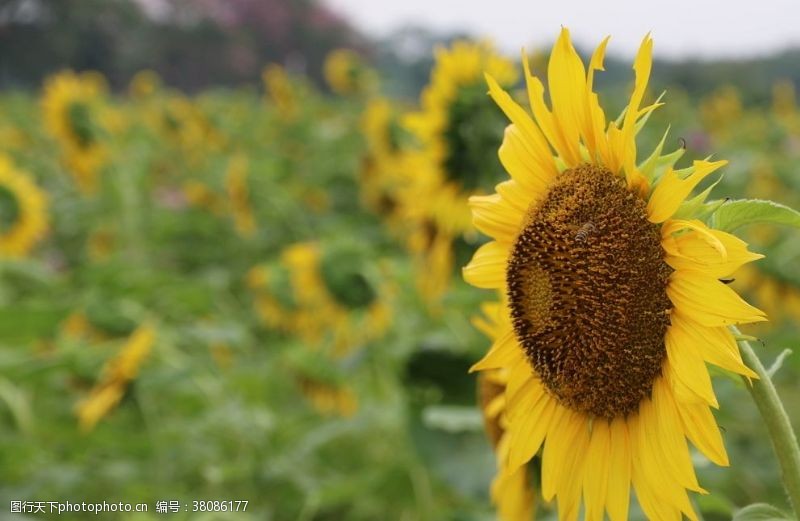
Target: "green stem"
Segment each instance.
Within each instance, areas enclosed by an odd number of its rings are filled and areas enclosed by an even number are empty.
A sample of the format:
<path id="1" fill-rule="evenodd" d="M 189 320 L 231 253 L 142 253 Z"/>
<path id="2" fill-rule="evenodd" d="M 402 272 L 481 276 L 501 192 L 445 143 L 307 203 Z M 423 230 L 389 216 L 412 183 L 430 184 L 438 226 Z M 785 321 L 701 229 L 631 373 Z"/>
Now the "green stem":
<path id="1" fill-rule="evenodd" d="M 800 512 L 800 448 L 788 416 L 767 371 L 748 342 L 744 340 L 738 340 L 744 363 L 758 374 L 759 379 L 751 382 L 746 378 L 743 378 L 766 424 L 781 471 L 783 483 L 796 517 Z"/>

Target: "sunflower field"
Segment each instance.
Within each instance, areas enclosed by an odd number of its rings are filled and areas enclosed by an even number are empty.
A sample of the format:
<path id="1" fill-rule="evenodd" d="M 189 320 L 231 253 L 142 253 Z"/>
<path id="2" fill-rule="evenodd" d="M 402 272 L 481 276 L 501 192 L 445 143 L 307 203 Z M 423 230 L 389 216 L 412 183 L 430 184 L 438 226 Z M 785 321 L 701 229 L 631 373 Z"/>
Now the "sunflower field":
<path id="1" fill-rule="evenodd" d="M 791 353 L 800 338 L 800 215 L 788 208 L 800 206 L 800 115 L 793 82 L 775 81 L 770 101 L 753 104 L 732 84 L 714 85 L 701 97 L 664 81 L 647 84 L 653 43 L 646 38 L 622 88 L 602 81 L 605 40 L 594 54 L 578 55 L 564 29 L 552 48 L 509 58 L 484 41 L 457 40 L 434 49 L 427 84 L 416 99 L 388 95 L 387 79 L 355 50 L 335 49 L 324 60 L 324 86 L 292 67 L 266 62 L 260 84 L 185 93 L 144 69 L 119 90 L 98 72 L 65 70 L 50 75 L 37 90 L 0 90 L 0 518 L 17 521 L 38 519 L 207 520 L 518 520 L 731 519 L 790 519 L 792 493 L 781 458 L 773 452 L 774 433 L 747 388 L 768 378 L 740 354 L 736 341 L 747 343 L 763 362 L 791 421 L 800 420 L 800 357 Z M 565 217 L 616 203 L 651 220 L 618 225 L 615 216 Z M 529 264 L 541 252 L 576 250 L 586 262 L 567 265 Z M 52 510 L 53 503 L 132 504 L 100 514 Z M 552 294 L 590 290 L 597 317 Z M 669 340 L 683 326 L 682 339 L 720 338 L 728 352 Z M 622 357 L 602 350 L 635 334 L 636 353 Z M 607 266 L 637 266 L 634 276 L 603 279 Z M 525 194 L 546 186 L 549 194 L 536 212 Z M 615 320 L 614 299 L 624 288 L 630 303 Z M 701 286 L 692 261 L 703 265 L 715 285 Z M 607 171 L 619 172 L 623 181 L 604 184 Z"/>

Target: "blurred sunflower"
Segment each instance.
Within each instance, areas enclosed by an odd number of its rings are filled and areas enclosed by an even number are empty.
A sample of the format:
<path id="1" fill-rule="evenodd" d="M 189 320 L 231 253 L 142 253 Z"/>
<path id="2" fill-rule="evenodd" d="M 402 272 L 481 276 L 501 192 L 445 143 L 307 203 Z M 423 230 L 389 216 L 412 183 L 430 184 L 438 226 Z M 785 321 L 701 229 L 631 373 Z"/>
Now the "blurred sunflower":
<path id="1" fill-rule="evenodd" d="M 390 286 L 379 281 L 381 273 L 375 273 L 376 268 L 368 262 L 369 256 L 357 248 L 335 244 L 323 244 L 308 242 L 291 245 L 282 252 L 280 266 L 252 270 L 248 278 L 249 286 L 262 289 L 257 292 L 256 306 L 266 324 L 276 324 L 281 316 L 282 329 L 288 329 L 312 348 L 329 347 L 333 356 L 343 356 L 360 346 L 383 335 L 391 323 L 390 301 L 392 293 Z"/>
<path id="2" fill-rule="evenodd" d="M 77 404 L 76 411 L 80 427 L 84 431 L 89 431 L 93 429 L 99 420 L 109 413 L 121 400 L 129 383 L 137 377 L 142 364 L 152 349 L 156 336 L 155 328 L 148 323 L 137 328 L 130 336 L 117 355 L 105 364 L 100 380 L 90 392 L 88 396 Z"/>
<path id="3" fill-rule="evenodd" d="M 398 191 L 402 182 L 403 152 L 401 145 L 403 131 L 400 125 L 398 113 L 390 100 L 383 98 L 374 98 L 368 102 L 361 118 L 361 129 L 366 142 L 366 153 L 362 161 L 360 177 L 361 200 L 370 211 L 385 218 L 392 229 L 397 227 Z"/>
<path id="4" fill-rule="evenodd" d="M 41 103 L 44 121 L 47 129 L 60 145 L 64 164 L 83 193 L 92 193 L 96 188 L 98 174 L 108 160 L 107 150 L 101 139 L 102 133 L 103 99 L 107 91 L 105 80 L 99 73 L 87 72 L 77 74 L 72 71 L 65 71 L 46 79 Z"/>
<path id="5" fill-rule="evenodd" d="M 738 124 L 742 116 L 743 112 L 741 97 L 738 90 L 733 85 L 727 85 L 720 88 L 706 98 L 702 100 L 699 107 L 701 119 L 705 127 L 713 137 L 723 139 L 729 136 L 731 132 Z"/>
<path id="6" fill-rule="evenodd" d="M 337 360 L 317 351 L 305 349 L 300 346 L 295 346 L 284 351 L 286 368 L 299 392 L 317 413 L 326 416 L 337 416 L 347 418 L 351 417 L 357 413 L 359 406 L 359 398 L 355 391 L 351 364 Z"/>
<path id="7" fill-rule="evenodd" d="M 26 255 L 31 249 L 44 235 L 48 228 L 47 205 L 46 195 L 31 179 L 28 175 L 17 169 L 7 157 L 0 155 L 0 256 L 12 256 L 16 257 Z"/>
<path id="8" fill-rule="evenodd" d="M 150 97 L 156 94 L 161 87 L 161 80 L 159 76 L 155 71 L 149 70 L 141 70 L 134 75 L 129 84 L 128 91 L 131 97 L 135 99 L 142 99 Z"/>
<path id="9" fill-rule="evenodd" d="M 225 176 L 225 186 L 229 201 L 230 211 L 233 217 L 236 232 L 243 237 L 252 237 L 257 230 L 255 218 L 252 210 L 247 182 L 249 167 L 249 162 L 245 154 L 236 154 L 230 159 Z"/>
<path id="10" fill-rule="evenodd" d="M 363 61 L 357 53 L 348 49 L 335 49 L 326 56 L 323 68 L 323 72 L 326 82 L 333 92 L 340 95 L 360 94 L 373 90 L 378 81 L 374 72 Z"/>
<path id="11" fill-rule="evenodd" d="M 548 61 L 550 108 L 545 104 L 543 84 L 524 67 L 533 118 L 487 74 L 490 94 L 511 120 L 498 155 L 512 178 L 498 185 L 496 194 L 470 198 L 475 225 L 494 240 L 480 248 L 464 271 L 465 280 L 479 287 L 505 292 L 503 325 L 490 351 L 472 370 L 507 370 L 508 382 L 505 393 L 509 473 L 521 467 L 542 448 L 541 488 L 544 500 L 558 499 L 559 519 L 576 519 L 583 503 L 585 520 L 603 520 L 605 510 L 612 521 L 627 519 L 631 484 L 646 515 L 652 519 L 697 519 L 686 490 L 705 492 L 697 482 L 686 437 L 712 462 L 727 466 L 728 458 L 710 407 L 718 407 L 705 362 L 753 378 L 755 373 L 743 365 L 729 325 L 766 320 L 763 312 L 749 305 L 719 279 L 761 256 L 748 251 L 745 243 L 733 235 L 706 227 L 683 202 L 697 184 L 726 162 L 695 161 L 692 167 L 676 171 L 671 167 L 681 154 L 661 155 L 663 141 L 647 159 L 637 165 L 636 134 L 659 103 L 642 106 L 652 63 L 652 39 L 645 37 L 635 59 L 635 88 L 622 117 L 608 123 L 593 88 L 594 71 L 602 70 L 607 39 L 595 50 L 587 70 L 571 43 L 568 30 L 563 28 Z"/>
<path id="12" fill-rule="evenodd" d="M 285 68 L 277 64 L 270 64 L 264 70 L 262 74 L 262 79 L 264 83 L 268 97 L 271 102 L 276 108 L 280 116 L 285 120 L 291 120 L 297 112 L 297 101 L 291 81 Z"/>
<path id="13" fill-rule="evenodd" d="M 171 146 L 164 149 L 171 159 L 175 157 L 174 148 L 178 148 L 181 152 L 178 157 L 186 160 L 189 165 L 194 167 L 201 163 L 213 152 L 222 149 L 225 145 L 225 136 L 215 128 L 207 114 L 202 110 L 197 101 L 187 97 L 181 93 L 173 92 L 168 95 L 165 100 L 150 104 L 146 108 L 145 119 L 156 135 L 163 139 L 165 143 Z"/>
<path id="14" fill-rule="evenodd" d="M 499 136 L 504 125 L 502 114 L 485 94 L 484 71 L 493 75 L 505 87 L 517 82 L 517 72 L 512 62 L 498 55 L 489 44 L 458 41 L 449 48 L 437 48 L 429 85 L 421 93 L 421 110 L 405 117 L 405 124 L 421 145 L 421 149 L 408 157 L 402 171 L 408 176 L 401 194 L 402 214 L 411 225 L 409 247 L 422 266 L 439 265 L 439 270 L 420 269 L 419 288 L 426 299 L 434 303 L 447 286 L 453 270 L 452 242 L 471 230 L 468 197 L 491 189 L 502 174 L 502 168 L 496 157 L 496 150 L 500 143 Z"/>

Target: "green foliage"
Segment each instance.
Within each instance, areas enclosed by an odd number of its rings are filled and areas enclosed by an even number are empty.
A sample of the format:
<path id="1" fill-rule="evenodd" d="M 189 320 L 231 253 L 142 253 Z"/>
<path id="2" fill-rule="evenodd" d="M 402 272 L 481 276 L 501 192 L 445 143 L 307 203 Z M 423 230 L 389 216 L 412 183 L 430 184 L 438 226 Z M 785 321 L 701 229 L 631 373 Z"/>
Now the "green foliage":
<path id="1" fill-rule="evenodd" d="M 733 517 L 733 521 L 779 521 L 792 519 L 790 517 L 776 508 L 768 504 L 760 503 L 749 505 L 736 512 Z"/>
<path id="2" fill-rule="evenodd" d="M 713 214 L 714 227 L 731 232 L 742 226 L 754 224 L 765 224 L 782 225 L 794 227 L 800 227 L 800 212 L 788 207 L 772 201 L 760 200 L 735 200 L 725 202 L 719 206 Z"/>

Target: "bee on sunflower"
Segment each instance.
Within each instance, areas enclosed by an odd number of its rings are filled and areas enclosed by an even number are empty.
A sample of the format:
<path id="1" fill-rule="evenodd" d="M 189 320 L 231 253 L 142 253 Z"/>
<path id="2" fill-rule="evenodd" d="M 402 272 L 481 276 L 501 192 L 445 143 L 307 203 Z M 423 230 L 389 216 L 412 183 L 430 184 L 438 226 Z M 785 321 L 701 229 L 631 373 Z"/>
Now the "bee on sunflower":
<path id="1" fill-rule="evenodd" d="M 607 38 L 595 49 L 587 68 L 573 47 L 568 30 L 563 29 L 551 52 L 548 69 L 550 107 L 544 100 L 544 86 L 523 61 L 531 115 L 510 96 L 490 73 L 486 75 L 490 95 L 510 120 L 498 156 L 511 178 L 497 185 L 495 194 L 470 198 L 474 225 L 493 240 L 479 248 L 462 273 L 469 284 L 501 292 L 502 311 L 493 346 L 472 370 L 505 372 L 504 413 L 507 442 L 506 473 L 522 468 L 541 450 L 540 490 L 545 501 L 557 499 L 560 520 L 577 519 L 582 504 L 586 520 L 627 520 L 631 486 L 648 519 L 698 519 L 686 491 L 705 493 L 695 475 L 687 439 L 714 464 L 729 465 L 726 450 L 710 408 L 718 406 L 705 363 L 751 378 L 759 376 L 744 364 L 731 325 L 767 320 L 763 312 L 748 304 L 722 281 L 739 267 L 762 257 L 732 234 L 710 227 L 702 221 L 721 204 L 704 204 L 709 191 L 685 201 L 699 182 L 725 165 L 726 161 L 694 161 L 691 167 L 677 170 L 673 166 L 682 153 L 662 154 L 664 140 L 640 162 L 636 141 L 637 133 L 660 103 L 643 104 L 652 62 L 652 39 L 645 36 L 634 62 L 635 83 L 629 103 L 618 120 L 608 122 L 593 87 L 595 71 L 602 70 Z"/>
<path id="2" fill-rule="evenodd" d="M 502 168 L 493 152 L 500 144 L 499 136 L 504 125 L 502 114 L 486 97 L 483 76 L 484 70 L 493 75 L 501 85 L 510 86 L 516 82 L 518 75 L 513 63 L 497 54 L 490 44 L 456 41 L 451 47 L 437 49 L 429 83 L 422 92 L 420 110 L 406 116 L 403 122 L 419 144 L 419 149 L 406 155 L 402 169 L 406 178 L 401 191 L 401 214 L 410 225 L 408 244 L 410 250 L 424 268 L 419 270 L 418 288 L 428 303 L 435 303 L 447 288 L 453 273 L 455 254 L 453 244 L 471 231 L 468 197 L 475 194 L 486 193 L 502 175 Z"/>
<path id="3" fill-rule="evenodd" d="M 44 121 L 47 129 L 60 145 L 63 162 L 84 195 L 96 191 L 98 175 L 108 162 L 108 150 L 102 139 L 104 102 L 107 91 L 105 79 L 100 74 L 91 72 L 77 73 L 70 71 L 65 71 L 46 79 L 41 104 Z"/>
<path id="4" fill-rule="evenodd" d="M 0 155 L 0 256 L 7 257 L 21 257 L 27 255 L 36 243 L 40 241 L 48 229 L 47 199 L 43 190 L 39 188 L 27 174 L 17 169 L 7 157 Z"/>

